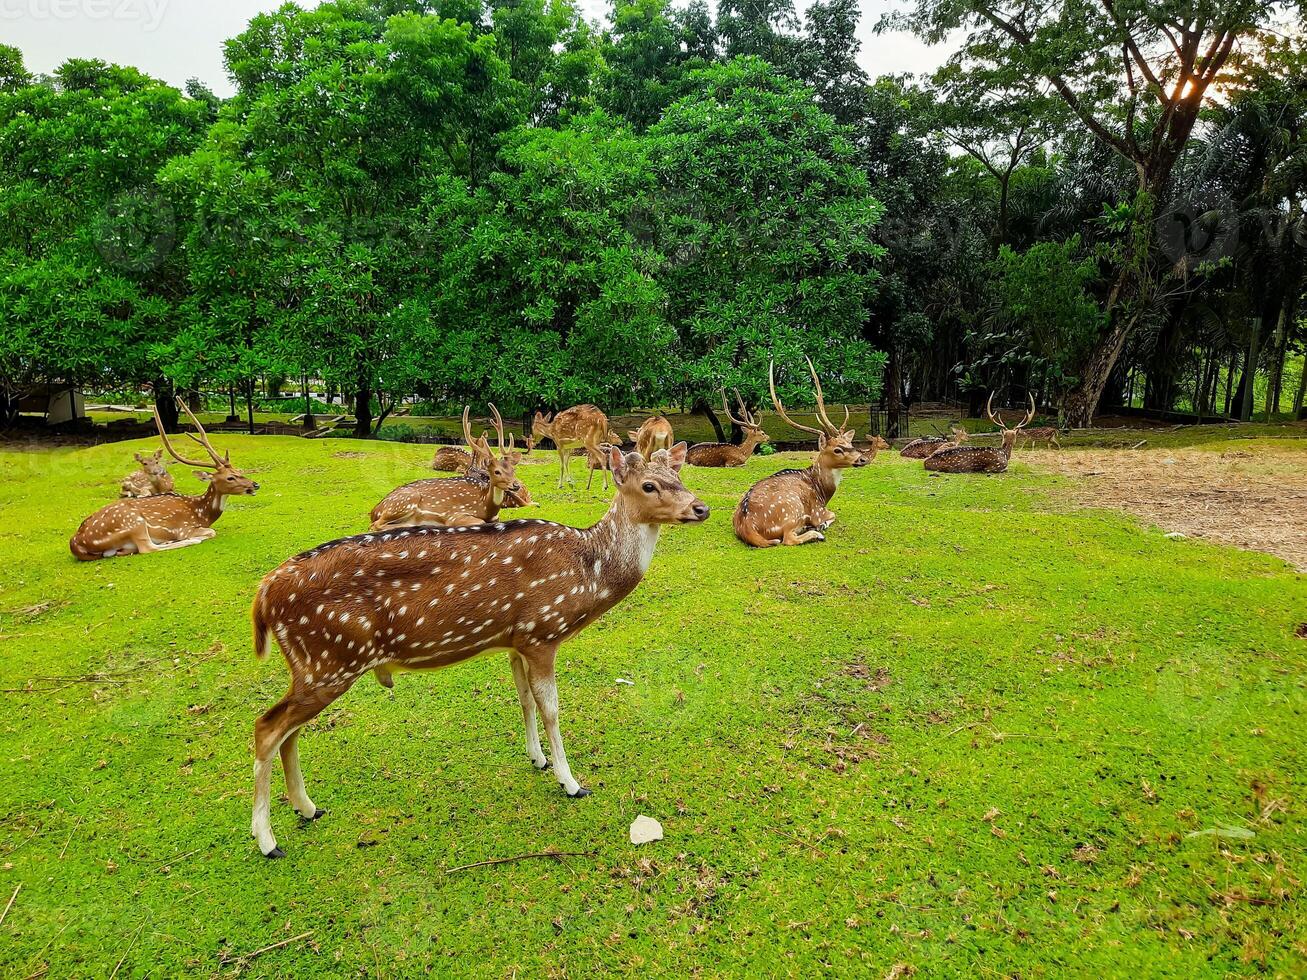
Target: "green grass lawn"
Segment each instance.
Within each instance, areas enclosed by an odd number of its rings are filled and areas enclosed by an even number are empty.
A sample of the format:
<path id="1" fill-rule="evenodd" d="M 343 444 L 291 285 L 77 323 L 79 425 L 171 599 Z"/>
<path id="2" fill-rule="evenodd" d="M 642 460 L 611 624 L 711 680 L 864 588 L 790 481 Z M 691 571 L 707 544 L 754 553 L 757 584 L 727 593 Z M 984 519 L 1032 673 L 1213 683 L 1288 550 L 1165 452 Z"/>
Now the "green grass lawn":
<path id="1" fill-rule="evenodd" d="M 0 928 L 0 976 L 349 975 L 589 976 L 601 969 L 661 973 L 973 975 L 1301 976 L 1307 968 L 1305 731 L 1307 580 L 1272 558 L 1164 536 L 1116 514 L 1059 511 L 1019 461 L 1006 476 L 929 478 L 920 465 L 886 454 L 845 478 L 826 543 L 793 549 L 747 550 L 730 533 L 730 510 L 748 484 L 792 459 L 756 457 L 745 470 L 685 470 L 686 483 L 715 509 L 707 525 L 667 530 L 644 584 L 621 606 L 562 649 L 562 719 L 571 765 L 595 795 L 575 802 L 527 762 L 507 657 L 493 655 L 437 675 L 400 674 L 393 694 L 366 678 L 307 729 L 300 745 L 309 791 L 328 816 L 301 827 L 274 781 L 273 823 L 288 859 L 265 861 L 249 838 L 252 721 L 283 693 L 287 674 L 278 654 L 261 663 L 252 654 L 247 610 L 259 577 L 295 551 L 366 527 L 366 512 L 393 485 L 425 475 L 426 446 L 223 436 L 217 440 L 264 488 L 230 505 L 214 541 L 179 551 L 79 565 L 66 542 L 83 516 L 111 498 L 137 444 L 0 455 L 0 905 L 22 885 Z M 546 518 L 588 524 L 607 508 L 608 494 L 555 490 L 552 465 L 520 468 Z M 626 842 L 628 823 L 642 812 L 663 822 L 666 840 L 637 848 Z M 550 848 L 588 856 L 449 869 Z M 201 486 L 175 466 L 179 490 Z"/>

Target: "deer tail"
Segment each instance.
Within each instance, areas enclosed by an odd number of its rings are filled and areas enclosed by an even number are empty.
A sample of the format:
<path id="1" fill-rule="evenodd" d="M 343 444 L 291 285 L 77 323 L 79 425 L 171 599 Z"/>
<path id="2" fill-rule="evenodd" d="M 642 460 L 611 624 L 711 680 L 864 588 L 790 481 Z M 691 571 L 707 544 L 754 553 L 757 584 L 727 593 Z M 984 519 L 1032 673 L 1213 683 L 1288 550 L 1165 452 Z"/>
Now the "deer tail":
<path id="1" fill-rule="evenodd" d="M 272 633 L 263 612 L 263 592 L 262 587 L 256 595 L 251 612 L 252 617 L 254 648 L 256 656 L 260 659 L 266 658 L 272 649 Z"/>

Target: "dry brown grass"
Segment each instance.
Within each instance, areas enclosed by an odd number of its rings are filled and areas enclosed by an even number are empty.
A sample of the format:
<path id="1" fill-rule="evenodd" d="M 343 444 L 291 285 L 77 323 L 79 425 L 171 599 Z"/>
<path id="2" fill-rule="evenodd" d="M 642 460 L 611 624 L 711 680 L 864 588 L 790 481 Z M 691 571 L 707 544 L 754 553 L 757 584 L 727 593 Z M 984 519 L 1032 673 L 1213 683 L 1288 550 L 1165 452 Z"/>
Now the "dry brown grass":
<path id="1" fill-rule="evenodd" d="M 1307 444 L 1299 440 L 1261 440 L 1205 449 L 1032 451 L 1020 455 L 1035 470 L 1078 478 L 1066 492 L 1080 506 L 1117 508 L 1153 522 L 1167 530 L 1277 555 L 1307 573 Z"/>

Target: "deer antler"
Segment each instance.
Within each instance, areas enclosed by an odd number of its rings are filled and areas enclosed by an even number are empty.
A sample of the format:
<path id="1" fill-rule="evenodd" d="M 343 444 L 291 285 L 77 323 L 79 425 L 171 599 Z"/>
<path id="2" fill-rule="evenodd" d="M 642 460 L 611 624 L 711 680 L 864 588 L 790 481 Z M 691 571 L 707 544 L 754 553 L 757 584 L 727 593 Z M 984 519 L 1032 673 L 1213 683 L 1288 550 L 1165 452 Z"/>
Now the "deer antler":
<path id="1" fill-rule="evenodd" d="M 742 428 L 748 427 L 750 423 L 734 416 L 730 410 L 725 389 L 723 387 L 722 392 L 723 406 L 724 412 L 729 421 Z M 746 410 L 743 415 L 747 419 L 748 415 Z"/>
<path id="2" fill-rule="evenodd" d="M 822 436 L 829 435 L 824 431 L 798 423 L 789 417 L 777 394 L 774 381 L 774 360 L 769 365 L 769 385 L 771 398 L 776 411 L 783 420 L 794 428 Z"/>
<path id="3" fill-rule="evenodd" d="M 229 450 L 224 456 L 217 453 L 212 446 L 203 427 L 181 398 L 177 396 L 176 400 L 178 405 L 198 430 L 198 436 L 188 432 L 187 436 L 205 449 L 212 459 L 215 466 L 229 462 Z"/>
<path id="4" fill-rule="evenodd" d="M 496 406 L 492 403 L 488 403 L 490 409 L 494 417 L 498 440 L 501 456 L 514 450 L 514 438 L 511 432 L 508 433 L 508 445 L 505 449 L 504 438 L 505 431 L 502 418 Z"/>
<path id="5" fill-rule="evenodd" d="M 1035 404 L 1032 393 L 1028 392 L 1030 407 L 1029 411 L 1023 421 L 1014 428 L 1019 429 L 1025 426 L 1031 421 L 1033 420 L 1035 413 Z"/>
<path id="6" fill-rule="evenodd" d="M 757 427 L 758 423 L 757 417 L 749 411 L 737 387 L 734 391 L 738 405 L 746 422 L 747 426 L 752 427 Z"/>
<path id="7" fill-rule="evenodd" d="M 849 418 L 849 413 L 846 405 L 844 419 L 842 425 L 837 427 L 830 421 L 825 408 L 823 391 L 817 374 L 810 358 L 806 358 L 814 384 L 817 403 L 817 416 L 825 429 L 827 435 L 837 436 L 841 433 Z"/>
<path id="8" fill-rule="evenodd" d="M 156 403 L 153 407 L 153 414 L 158 432 L 165 448 L 172 457 L 184 465 L 206 468 L 214 468 L 215 464 L 211 462 L 202 462 L 188 459 L 179 454 L 172 446 L 165 432 Z M 182 404 L 179 398 L 178 403 Z"/>
<path id="9" fill-rule="evenodd" d="M 987 401 L 985 410 L 987 417 L 990 421 L 1001 429 L 1005 429 L 1006 427 L 1001 419 L 996 419 L 992 411 L 992 403 L 994 392 L 992 391 Z"/>

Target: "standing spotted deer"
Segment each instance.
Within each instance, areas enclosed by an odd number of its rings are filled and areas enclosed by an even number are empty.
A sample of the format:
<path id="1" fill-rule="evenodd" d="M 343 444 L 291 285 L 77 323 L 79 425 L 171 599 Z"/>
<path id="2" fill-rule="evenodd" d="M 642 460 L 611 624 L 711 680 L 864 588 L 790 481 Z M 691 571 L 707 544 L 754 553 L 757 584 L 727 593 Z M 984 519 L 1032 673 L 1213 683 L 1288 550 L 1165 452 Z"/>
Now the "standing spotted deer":
<path id="1" fill-rule="evenodd" d="M 1001 419 L 995 417 L 992 411 L 992 391 L 986 406 L 987 417 L 1003 431 L 1001 445 L 997 447 L 959 446 L 940 450 L 924 460 L 924 468 L 932 472 L 955 473 L 1000 473 L 1006 470 L 1010 459 L 1013 445 L 1021 430 L 1034 417 L 1035 407 L 1032 395 L 1029 410 L 1024 419 L 1013 428 L 1007 428 Z"/>
<path id="2" fill-rule="evenodd" d="M 470 473 L 463 477 L 432 478 L 411 482 L 392 491 L 371 510 L 371 530 L 378 531 L 421 525 L 469 525 L 494 520 L 504 505 L 506 495 L 525 490 L 514 473 L 521 454 L 513 451 L 513 434 L 505 446 L 503 422 L 496 408 L 491 404 L 495 419 L 500 455 L 495 457 L 484 434 L 478 439 L 472 437 L 468 421 L 469 409 L 465 408 L 463 422 L 473 461 L 480 459 L 486 468 L 484 480 Z"/>
<path id="3" fill-rule="evenodd" d="M 253 495 L 260 486 L 230 465 L 229 453 L 221 456 L 213 449 L 203 428 L 184 403 L 178 398 L 178 404 L 198 430 L 198 435 L 187 433 L 210 456 L 210 463 L 184 458 L 171 446 L 156 407 L 154 417 L 159 434 L 169 455 L 185 465 L 201 468 L 194 474 L 209 485 L 202 495 L 167 493 L 137 498 L 121 499 L 107 505 L 84 520 L 70 541 L 70 551 L 77 560 L 86 561 L 179 548 L 199 543 L 216 536 L 212 526 L 224 512 L 228 496 Z"/>
<path id="4" fill-rule="evenodd" d="M 647 460 L 652 458 L 654 451 L 670 449 L 674 442 L 674 435 L 671 423 L 664 416 L 655 416 L 645 420 L 638 430 L 629 430 L 628 435 L 634 442 L 638 453 Z"/>
<path id="5" fill-rule="evenodd" d="M 526 442 L 526 452 L 530 453 L 541 438 L 549 438 L 554 444 L 559 456 L 560 466 L 559 489 L 563 488 L 565 482 L 573 482 L 569 467 L 571 449 L 583 447 L 592 463 L 602 460 L 602 443 L 610 439 L 607 416 L 592 404 L 583 404 L 564 410 L 551 417 L 536 411 L 532 425 L 532 431 Z M 590 488 L 596 467 L 592 465 L 586 489 Z M 607 471 L 605 467 L 603 481 L 607 489 Z"/>
<path id="6" fill-rule="evenodd" d="M 269 822 L 273 758 L 280 752 L 290 803 L 303 818 L 316 818 L 323 813 L 307 795 L 296 752 L 299 730 L 368 672 L 389 687 L 395 672 L 444 668 L 493 650 L 507 651 L 523 715 L 527 755 L 537 770 L 550 765 L 540 745 L 536 717 L 539 710 L 551 749 L 554 774 L 569 797 L 589 795 L 570 771 L 561 738 L 555 666 L 559 645 L 621 601 L 638 585 L 650 564 L 662 525 L 701 523 L 710 510 L 682 485 L 679 475 L 687 447 L 682 443 L 647 460 L 612 447 L 608 455 L 618 494 L 606 515 L 589 529 L 579 529 L 539 519 L 453 528 L 417 527 L 332 541 L 290 559 L 262 579 L 252 609 L 255 650 L 264 657 L 277 642 L 292 676 L 287 694 L 256 721 L 252 834 L 265 857 L 282 857 Z"/>
<path id="7" fill-rule="evenodd" d="M 130 473 L 121 483 L 120 498 L 139 498 L 172 493 L 175 487 L 173 479 L 162 462 L 163 449 L 148 455 L 135 452 L 134 457 L 141 467 Z"/>
<path id="8" fill-rule="evenodd" d="M 691 446 L 686 460 L 690 465 L 706 467 L 733 467 L 746 465 L 758 446 L 769 441 L 769 436 L 762 428 L 758 418 L 749 412 L 737 389 L 735 393 L 740 417 L 731 414 L 724 389 L 722 393 L 723 409 L 727 418 L 744 432 L 743 442 L 738 446 L 727 443 L 699 443 Z"/>
<path id="9" fill-rule="evenodd" d="M 1044 442 L 1048 448 L 1062 449 L 1058 440 L 1059 430 L 1052 425 L 1032 428 L 1025 428 L 1020 431 L 1019 441 L 1023 442 L 1028 446 L 1038 442 Z"/>
<path id="10" fill-rule="evenodd" d="M 770 392 L 774 407 L 781 418 L 791 426 L 818 435 L 818 451 L 810 467 L 803 470 L 783 470 L 756 483 L 742 498 L 733 515 L 734 530 L 740 540 L 751 546 L 795 545 L 824 540 L 823 532 L 837 517 L 828 506 L 838 487 L 845 468 L 866 466 L 876 454 L 876 447 L 865 453 L 853 447 L 855 432 L 833 424 L 826 413 L 820 381 L 809 360 L 817 404 L 817 416 L 822 428 L 813 428 L 795 422 L 787 413 L 776 392 L 774 380 L 774 364 L 769 367 Z"/>

